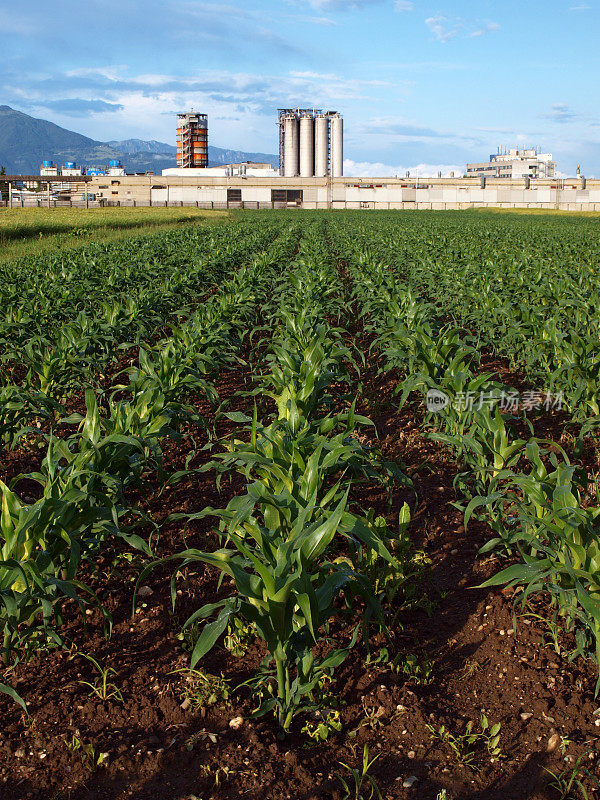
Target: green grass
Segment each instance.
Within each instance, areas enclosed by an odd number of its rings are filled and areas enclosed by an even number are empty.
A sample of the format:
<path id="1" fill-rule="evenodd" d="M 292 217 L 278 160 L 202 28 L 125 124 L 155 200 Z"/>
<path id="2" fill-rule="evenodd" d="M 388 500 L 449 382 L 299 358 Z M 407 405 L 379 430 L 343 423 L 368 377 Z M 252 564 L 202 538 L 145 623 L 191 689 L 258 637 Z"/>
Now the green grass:
<path id="1" fill-rule="evenodd" d="M 498 214 L 533 215 L 547 216 L 578 217 L 596 218 L 600 217 L 600 211 L 574 211 L 545 208 L 508 208 L 487 207 L 483 208 L 475 208 L 465 209 L 466 211 L 479 214 L 483 213 Z"/>
<path id="2" fill-rule="evenodd" d="M 70 248 L 98 242 L 114 241 L 133 235 L 141 235 L 170 229 L 182 223 L 199 222 L 220 222 L 229 218 L 226 211 L 209 211 L 191 207 L 183 208 L 145 208 L 112 208 L 81 210 L 66 208 L 48 210 L 35 208 L 17 209 L 0 209 L 0 262 L 10 261 L 26 255 L 37 255 L 64 248 Z"/>

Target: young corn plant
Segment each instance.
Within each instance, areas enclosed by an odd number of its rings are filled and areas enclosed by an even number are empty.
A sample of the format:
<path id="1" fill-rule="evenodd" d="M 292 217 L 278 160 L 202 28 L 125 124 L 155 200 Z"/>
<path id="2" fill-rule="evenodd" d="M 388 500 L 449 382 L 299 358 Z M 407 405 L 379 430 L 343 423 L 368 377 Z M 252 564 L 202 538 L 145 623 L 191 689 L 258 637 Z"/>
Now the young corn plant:
<path id="1" fill-rule="evenodd" d="M 14 385 L 8 385 L 0 389 L 0 443 L 10 449 L 14 448 L 21 439 L 33 435 L 38 436 L 42 425 L 52 426 L 57 423 L 64 414 L 64 408 L 55 400 L 40 392 L 33 392 Z"/>
<path id="2" fill-rule="evenodd" d="M 429 731 L 432 739 L 437 739 L 448 746 L 453 751 L 460 763 L 472 769 L 477 769 L 477 761 L 486 750 L 492 762 L 496 761 L 503 756 L 500 745 L 501 731 L 501 723 L 497 723 L 491 726 L 486 716 L 482 715 L 479 721 L 479 730 L 475 730 L 475 724 L 472 720 L 468 721 L 464 734 L 454 734 L 446 726 L 442 725 L 437 729 L 429 724 L 425 726 Z"/>
<path id="3" fill-rule="evenodd" d="M 98 676 L 93 683 L 89 681 L 78 681 L 81 685 L 86 686 L 91 690 L 90 695 L 96 697 L 104 702 L 114 700 L 124 704 L 122 692 L 115 683 L 110 680 L 111 675 L 117 675 L 116 669 L 109 667 L 103 667 L 91 654 L 79 653 L 75 654 L 81 656 L 90 662 L 98 673 Z"/>
<path id="4" fill-rule="evenodd" d="M 227 599 L 202 606 L 186 621 L 184 628 L 218 613 L 215 620 L 206 624 L 191 656 L 191 668 L 209 651 L 224 632 L 231 618 L 239 617 L 255 625 L 269 652 L 265 668 L 271 661 L 276 668 L 273 674 L 262 672 L 257 683 L 263 695 L 256 715 L 274 711 L 282 728 L 288 730 L 295 715 L 323 675 L 327 674 L 342 662 L 348 653 L 348 647 L 337 650 L 320 661 L 314 658 L 310 648 L 320 639 L 320 630 L 337 615 L 336 600 L 342 596 L 350 599 L 361 596 L 374 615 L 379 615 L 379 608 L 367 580 L 344 562 L 334 562 L 327 559 L 327 552 L 336 536 L 361 539 L 385 558 L 394 560 L 380 540 L 354 515 L 347 510 L 347 491 L 333 507 L 315 507 L 315 492 L 306 503 L 299 503 L 289 491 L 274 495 L 258 482 L 251 485 L 244 505 L 236 509 L 217 513 L 227 522 L 227 546 L 213 553 L 189 550 L 168 559 L 182 559 L 184 567 L 199 561 L 215 567 L 234 581 L 236 592 Z M 154 565 L 150 565 L 140 576 L 140 582 Z M 276 688 L 272 694 L 269 688 L 272 680 Z M 357 627 L 350 646 L 356 641 Z M 175 599 L 175 580 L 171 591 Z"/>
<path id="5" fill-rule="evenodd" d="M 323 415 L 323 410 L 330 411 L 345 398 L 330 392 L 332 384 L 348 383 L 349 377 L 343 361 L 353 362 L 351 351 L 332 336 L 332 329 L 322 324 L 307 319 L 306 310 L 294 315 L 284 315 L 284 334 L 279 341 L 275 340 L 271 343 L 272 354 L 267 358 L 271 369 L 263 379 L 261 387 L 257 391 L 275 400 L 279 419 L 287 419 L 295 433 L 300 421 Z"/>
<path id="6" fill-rule="evenodd" d="M 575 800 L 576 797 L 582 800 L 589 800 L 589 796 L 584 781 L 590 785 L 594 785 L 595 788 L 600 788 L 600 784 L 597 779 L 583 764 L 584 759 L 588 756 L 590 751 L 584 751 L 578 758 L 573 766 L 557 773 L 545 768 L 545 771 L 549 774 L 552 779 L 547 785 L 557 792 L 557 800 Z"/>
<path id="7" fill-rule="evenodd" d="M 81 595 L 93 596 L 85 586 L 74 578 L 79 564 L 79 547 L 69 548 L 69 544 L 81 528 L 86 528 L 92 523 L 85 511 L 80 512 L 66 501 L 53 502 L 52 498 L 41 500 L 32 505 L 23 505 L 16 494 L 0 481 L 1 502 L 0 529 L 2 545 L 0 567 L 0 623 L 3 629 L 2 662 L 6 665 L 16 662 L 33 648 L 43 647 L 50 643 L 60 646 L 64 643 L 58 631 L 61 623 L 61 607 L 65 599 L 71 598 L 83 609 Z"/>
<path id="8" fill-rule="evenodd" d="M 212 648 L 234 617 L 254 625 L 269 651 L 257 676 L 250 683 L 259 701 L 256 716 L 275 711 L 280 726 L 287 731 L 299 710 L 310 710 L 315 687 L 342 662 L 359 635 L 357 626 L 349 644 L 317 660 L 312 650 L 335 617 L 339 616 L 338 599 L 351 607 L 359 596 L 366 605 L 365 627 L 373 616 L 381 620 L 381 610 L 368 579 L 357 570 L 352 559 L 332 558 L 342 544 L 350 545 L 351 552 L 366 546 L 386 562 L 397 564 L 376 527 L 348 509 L 348 495 L 352 482 L 344 476 L 353 470 L 368 469 L 368 460 L 356 441 L 349 437 L 356 423 L 353 405 L 348 412 L 334 413 L 331 385 L 343 377 L 342 362 L 349 353 L 327 334 L 329 329 L 303 314 L 287 316 L 283 336 L 272 345 L 271 372 L 266 376 L 264 389 L 277 403 L 277 418 L 270 426 L 258 425 L 256 408 L 246 440 L 233 436 L 223 457 L 224 467 L 240 469 L 250 482 L 245 495 L 235 497 L 224 510 L 205 509 L 189 519 L 213 515 L 220 519 L 221 549 L 211 553 L 191 549 L 170 558 L 183 561 L 184 567 L 200 560 L 233 579 L 236 591 L 228 598 L 201 607 L 186 621 L 184 628 L 217 615 L 205 624 L 192 653 L 191 668 Z M 251 421 L 238 414 L 229 416 L 238 421 Z M 315 286 L 310 275 L 306 276 L 307 285 Z M 171 590 L 175 601 L 175 575 Z"/>
<path id="9" fill-rule="evenodd" d="M 339 762 L 342 767 L 348 772 L 348 780 L 344 777 L 338 777 L 344 789 L 344 800 L 382 800 L 382 796 L 377 781 L 370 773 L 371 768 L 379 756 L 369 760 L 369 749 L 365 743 L 363 751 L 361 768 L 352 767 L 343 762 Z"/>
<path id="10" fill-rule="evenodd" d="M 577 646 L 574 655 L 586 656 L 593 655 L 600 666 L 600 540 L 598 534 L 599 506 L 582 506 L 582 494 L 586 491 L 587 479 L 583 472 L 551 453 L 549 460 L 554 469 L 549 472 L 541 457 L 539 446 L 536 442 L 529 444 L 527 451 L 532 468 L 529 474 L 518 474 L 513 477 L 513 491 L 508 494 L 515 510 L 516 522 L 511 531 L 509 543 L 521 558 L 521 562 L 505 569 L 489 580 L 484 585 L 523 585 L 522 601 L 524 605 L 532 593 L 548 592 L 559 616 L 564 618 L 568 629 L 574 628 Z M 600 691 L 600 677 L 595 690 Z"/>

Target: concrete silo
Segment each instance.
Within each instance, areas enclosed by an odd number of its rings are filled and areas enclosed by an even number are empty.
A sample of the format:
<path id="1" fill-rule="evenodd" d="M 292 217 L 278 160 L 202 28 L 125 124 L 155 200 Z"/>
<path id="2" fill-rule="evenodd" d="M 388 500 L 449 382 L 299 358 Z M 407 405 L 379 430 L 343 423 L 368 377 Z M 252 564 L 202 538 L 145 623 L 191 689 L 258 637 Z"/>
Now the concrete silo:
<path id="1" fill-rule="evenodd" d="M 313 177 L 315 169 L 314 163 L 315 139 L 314 141 L 315 130 L 314 117 L 312 112 L 304 111 L 300 117 L 300 177 Z"/>
<path id="2" fill-rule="evenodd" d="M 340 177 L 343 173 L 343 120 L 341 115 L 334 111 L 323 112 L 319 109 L 279 109 L 279 172 L 282 177 Z"/>
<path id="3" fill-rule="evenodd" d="M 330 151 L 331 173 L 332 177 L 341 177 L 343 174 L 343 118 L 336 113 L 331 115 L 330 119 L 331 133 L 331 144 Z"/>
<path id="4" fill-rule="evenodd" d="M 295 112 L 287 112 L 284 116 L 282 121 L 283 131 L 283 173 L 284 177 L 296 177 L 299 173 L 299 155 L 300 151 L 299 142 L 299 121 Z"/>
<path id="5" fill-rule="evenodd" d="M 329 168 L 329 121 L 326 115 L 318 112 L 315 118 L 315 177 L 327 177 Z"/>

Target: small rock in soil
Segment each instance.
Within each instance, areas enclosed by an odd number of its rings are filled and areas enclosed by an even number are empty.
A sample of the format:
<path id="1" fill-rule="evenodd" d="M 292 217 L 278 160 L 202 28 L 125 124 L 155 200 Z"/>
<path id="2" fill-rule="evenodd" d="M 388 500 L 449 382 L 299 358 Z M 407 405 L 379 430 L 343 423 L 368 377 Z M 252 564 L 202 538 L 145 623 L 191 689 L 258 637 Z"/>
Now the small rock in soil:
<path id="1" fill-rule="evenodd" d="M 417 777 L 413 775 L 403 781 L 403 785 L 402 783 L 403 788 L 410 788 L 418 781 Z"/>
<path id="2" fill-rule="evenodd" d="M 235 730 L 238 730 L 242 726 L 244 721 L 243 717 L 239 716 L 237 716 L 230 720 L 229 725 L 229 727 Z"/>
<path id="3" fill-rule="evenodd" d="M 560 738 L 559 734 L 555 733 L 549 738 L 547 746 L 547 752 L 551 753 L 555 751 L 558 747 L 560 743 Z"/>

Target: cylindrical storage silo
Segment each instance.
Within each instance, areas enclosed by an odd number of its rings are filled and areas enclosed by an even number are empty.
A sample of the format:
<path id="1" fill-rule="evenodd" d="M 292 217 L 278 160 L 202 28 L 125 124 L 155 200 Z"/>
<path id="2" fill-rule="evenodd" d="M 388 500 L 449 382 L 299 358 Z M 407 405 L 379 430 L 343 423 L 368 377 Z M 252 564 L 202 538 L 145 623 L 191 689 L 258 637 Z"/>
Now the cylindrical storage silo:
<path id="1" fill-rule="evenodd" d="M 284 126 L 284 177 L 296 177 L 299 173 L 299 122 L 296 116 L 292 114 L 285 116 L 283 124 Z"/>
<path id="2" fill-rule="evenodd" d="M 330 121 L 331 127 L 331 173 L 333 177 L 341 177 L 343 174 L 343 118 L 340 116 L 332 116 Z"/>
<path id="3" fill-rule="evenodd" d="M 300 177 L 314 177 L 314 119 L 312 115 L 306 114 L 300 118 Z"/>
<path id="4" fill-rule="evenodd" d="M 315 177 L 324 177 L 328 175 L 329 157 L 329 119 L 324 115 L 320 114 L 315 117 Z"/>

